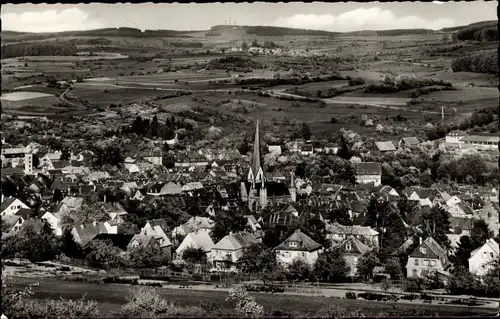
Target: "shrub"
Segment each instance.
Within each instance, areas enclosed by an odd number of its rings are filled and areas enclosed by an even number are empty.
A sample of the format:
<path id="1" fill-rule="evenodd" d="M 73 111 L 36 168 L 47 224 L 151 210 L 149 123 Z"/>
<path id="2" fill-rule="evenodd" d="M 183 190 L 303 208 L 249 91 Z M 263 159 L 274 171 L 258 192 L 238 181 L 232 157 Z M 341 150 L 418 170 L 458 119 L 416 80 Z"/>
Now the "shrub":
<path id="1" fill-rule="evenodd" d="M 262 306 L 257 304 L 252 296 L 250 296 L 246 290 L 242 287 L 237 287 L 230 290 L 229 295 L 226 299 L 226 301 L 236 301 L 236 305 L 235 309 L 237 313 L 244 316 L 261 317 L 264 312 Z"/>
<path id="2" fill-rule="evenodd" d="M 35 300 L 25 300 L 20 308 L 13 317 L 21 319 L 26 318 L 76 318 L 96 316 L 99 314 L 98 302 L 87 300 L 83 297 L 79 300 L 68 300 L 66 299 L 41 301 Z"/>
<path id="3" fill-rule="evenodd" d="M 346 299 L 355 299 L 357 298 L 356 293 L 352 292 L 347 292 L 345 296 Z"/>

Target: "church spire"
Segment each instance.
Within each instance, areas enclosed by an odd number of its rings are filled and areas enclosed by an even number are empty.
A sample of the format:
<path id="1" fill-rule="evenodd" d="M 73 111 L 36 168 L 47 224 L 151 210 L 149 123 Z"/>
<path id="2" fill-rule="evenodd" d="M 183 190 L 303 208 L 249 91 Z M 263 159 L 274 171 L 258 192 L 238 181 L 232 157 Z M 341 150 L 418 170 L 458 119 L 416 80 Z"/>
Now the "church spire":
<path id="1" fill-rule="evenodd" d="M 256 181 L 260 181 L 264 179 L 262 165 L 260 149 L 260 141 L 259 126 L 259 122 L 257 119 L 256 126 L 255 137 L 254 142 L 252 159 L 250 168 L 253 176 L 253 180 Z"/>

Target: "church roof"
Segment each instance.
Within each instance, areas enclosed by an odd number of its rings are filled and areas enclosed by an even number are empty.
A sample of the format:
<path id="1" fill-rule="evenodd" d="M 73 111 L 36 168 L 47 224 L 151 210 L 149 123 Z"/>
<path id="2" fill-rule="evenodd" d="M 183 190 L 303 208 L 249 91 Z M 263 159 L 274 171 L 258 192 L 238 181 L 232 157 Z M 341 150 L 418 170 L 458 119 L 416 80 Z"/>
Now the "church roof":
<path id="1" fill-rule="evenodd" d="M 259 171 L 259 170 L 262 166 L 261 154 L 260 149 L 260 140 L 259 127 L 259 123 L 257 120 L 256 127 L 255 136 L 253 149 L 252 160 L 251 158 L 250 168 L 252 171 L 254 178 L 255 178 Z"/>

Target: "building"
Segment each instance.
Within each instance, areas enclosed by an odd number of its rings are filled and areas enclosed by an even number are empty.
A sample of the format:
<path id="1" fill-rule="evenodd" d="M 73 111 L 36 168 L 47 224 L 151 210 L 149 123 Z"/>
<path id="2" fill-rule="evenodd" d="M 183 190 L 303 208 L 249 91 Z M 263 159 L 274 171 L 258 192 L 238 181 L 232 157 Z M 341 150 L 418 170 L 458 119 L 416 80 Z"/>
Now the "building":
<path id="1" fill-rule="evenodd" d="M 357 165 L 356 170 L 356 183 L 361 184 L 368 184 L 372 183 L 375 187 L 381 185 L 381 181 L 382 169 L 381 163 L 373 162 L 362 162 Z"/>
<path id="2" fill-rule="evenodd" d="M 12 215 L 16 214 L 19 210 L 23 209 L 29 209 L 29 207 L 21 201 L 19 199 L 11 197 L 4 198 L 1 203 L 0 212 L 1 216 L 5 216 Z"/>
<path id="3" fill-rule="evenodd" d="M 424 277 L 432 271 L 444 272 L 449 264 L 447 253 L 432 237 L 428 237 L 425 241 L 421 242 L 419 246 L 409 255 L 406 267 L 407 271 L 407 277 Z"/>
<path id="4" fill-rule="evenodd" d="M 209 260 L 213 266 L 212 270 L 223 271 L 236 271 L 235 263 L 243 256 L 244 249 L 251 246 L 251 245 L 259 243 L 259 240 L 252 234 L 244 232 L 239 233 L 234 233 L 227 235 L 216 244 L 213 247 L 209 256 Z"/>
<path id="5" fill-rule="evenodd" d="M 166 221 L 163 219 L 157 219 L 153 220 L 148 220 L 145 226 L 141 228 L 141 229 L 140 233 L 144 235 L 160 237 L 163 238 L 165 242 L 168 241 L 169 243 L 169 239 L 167 235 L 168 231 L 168 227 Z"/>
<path id="6" fill-rule="evenodd" d="M 175 257 L 178 261 L 183 258 L 183 254 L 186 249 L 190 248 L 203 250 L 207 255 L 207 260 L 209 254 L 214 246 L 215 246 L 210 236 L 208 231 L 204 230 L 193 232 L 188 233 L 178 247 L 175 252 Z"/>
<path id="7" fill-rule="evenodd" d="M 24 175 L 33 175 L 33 154 L 26 148 L 2 148 L 1 153 L 0 160 L 1 158 L 2 167 L 16 167 L 24 165 Z"/>
<path id="8" fill-rule="evenodd" d="M 350 236 L 346 239 L 339 245 L 336 247 L 343 249 L 344 253 L 344 258 L 350 270 L 348 276 L 351 277 L 357 277 L 357 267 L 359 259 L 360 258 L 372 250 L 372 249 L 359 240 L 353 236 Z"/>
<path id="9" fill-rule="evenodd" d="M 500 136 L 496 135 L 497 136 L 493 136 L 471 135 L 467 135 L 469 136 L 465 136 L 459 140 L 459 143 L 462 144 L 466 146 L 473 146 L 476 148 L 482 148 L 498 150 L 498 145 L 500 141 Z"/>
<path id="10" fill-rule="evenodd" d="M 183 237 L 192 232 L 195 232 L 199 230 L 204 230 L 208 232 L 213 228 L 215 224 L 210 218 L 204 217 L 195 216 L 190 218 L 187 222 L 181 225 L 174 228 L 172 232 L 172 237 L 175 238 L 179 237 Z"/>
<path id="11" fill-rule="evenodd" d="M 127 246 L 127 250 L 138 249 L 136 248 L 150 249 L 157 248 L 161 250 L 166 256 L 169 260 L 171 257 L 171 251 L 172 245 L 170 241 L 160 236 L 152 235 L 145 235 L 141 233 L 139 234 L 135 234 L 130 241 Z"/>
<path id="12" fill-rule="evenodd" d="M 453 130 L 446 135 L 445 139 L 446 143 L 452 143 L 456 144 L 460 143 L 460 140 L 464 138 L 464 137 L 468 135 L 463 131 L 459 130 Z"/>
<path id="13" fill-rule="evenodd" d="M 316 242 L 311 238 L 298 229 L 289 237 L 278 246 L 275 249 L 277 261 L 281 264 L 286 266 L 292 263 L 295 259 L 300 259 L 312 266 L 316 261 L 318 257 L 319 253 L 321 253 L 323 249 L 322 245 Z"/>
<path id="14" fill-rule="evenodd" d="M 261 210 L 271 203 L 284 202 L 294 202 L 296 199 L 296 192 L 293 175 L 292 176 L 290 187 L 287 187 L 285 183 L 268 180 L 263 169 L 260 148 L 260 143 L 259 122 L 257 122 L 255 136 L 252 158 L 248 172 L 241 182 L 240 191 L 242 201 L 247 202 L 249 207 L 252 212 L 257 212 Z"/>
<path id="15" fill-rule="evenodd" d="M 395 146 L 392 141 L 383 141 L 381 142 L 375 142 L 375 146 L 373 152 L 375 154 L 381 154 L 391 152 L 393 152 L 397 150 Z"/>
<path id="16" fill-rule="evenodd" d="M 378 237 L 379 233 L 375 230 L 370 227 L 360 226 L 357 225 L 353 226 L 347 226 L 341 225 L 336 222 L 335 223 L 326 225 L 326 229 L 328 233 L 327 237 L 332 243 L 332 245 L 337 245 L 344 241 L 349 237 L 353 237 L 361 241 L 370 247 L 374 248 L 379 246 L 379 242 Z"/>
<path id="17" fill-rule="evenodd" d="M 403 138 L 399 141 L 398 146 L 400 148 L 405 148 L 403 147 L 409 148 L 414 147 L 419 145 L 420 143 L 419 139 L 416 137 L 406 137 L 404 138 Z"/>
<path id="18" fill-rule="evenodd" d="M 499 244 L 493 239 L 488 239 L 485 244 L 475 250 L 471 252 L 470 258 L 468 259 L 469 267 L 469 271 L 473 274 L 480 276 L 487 274 L 493 267 L 492 262 L 499 259 L 500 255 Z"/>
<path id="19" fill-rule="evenodd" d="M 18 233 L 24 223 L 25 219 L 21 216 L 15 215 L 2 215 L 1 218 L 2 228 L 2 232 L 4 232 L 7 234 L 13 234 Z"/>

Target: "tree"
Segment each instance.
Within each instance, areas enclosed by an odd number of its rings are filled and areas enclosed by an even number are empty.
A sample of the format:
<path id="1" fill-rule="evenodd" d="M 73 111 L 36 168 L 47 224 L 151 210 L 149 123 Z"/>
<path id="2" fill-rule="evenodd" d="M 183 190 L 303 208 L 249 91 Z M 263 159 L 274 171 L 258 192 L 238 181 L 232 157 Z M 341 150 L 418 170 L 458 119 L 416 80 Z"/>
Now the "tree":
<path id="1" fill-rule="evenodd" d="M 408 198 L 404 197 L 398 201 L 397 204 L 398 209 L 401 216 L 406 223 L 413 226 L 418 225 L 419 222 L 420 224 L 420 219 L 419 208 L 417 202 L 409 200 Z"/>
<path id="2" fill-rule="evenodd" d="M 85 249 L 86 257 L 87 260 L 94 263 L 105 264 L 114 267 L 118 266 L 123 263 L 121 256 L 121 251 L 116 247 L 109 241 L 105 240 L 94 240 L 89 243 Z"/>
<path id="3" fill-rule="evenodd" d="M 285 275 L 288 280 L 293 280 L 300 281 L 309 279 L 313 276 L 311 267 L 310 266 L 307 262 L 300 258 L 296 258 L 289 264 L 286 270 Z"/>
<path id="4" fill-rule="evenodd" d="M 450 241 L 447 236 L 450 228 L 450 224 L 449 213 L 442 208 L 438 206 L 434 206 L 429 213 L 423 215 L 422 225 L 421 225 L 425 237 L 431 237 L 439 243 L 444 249 L 448 250 L 451 245 Z"/>
<path id="5" fill-rule="evenodd" d="M 6 247 L 1 248 L 6 250 L 5 255 L 14 255 L 11 257 L 21 258 L 25 258 L 33 262 L 44 261 L 54 259 L 59 252 L 59 246 L 56 238 L 50 226 L 46 221 L 42 221 L 42 226 L 40 231 L 36 230 L 34 222 L 28 219 L 23 225 L 23 226 L 19 232 L 6 242 Z M 2 251 L 2 258 L 9 258 L 4 256 Z"/>
<path id="6" fill-rule="evenodd" d="M 215 243 L 231 232 L 237 233 L 245 230 L 246 228 L 247 219 L 241 208 L 239 207 L 235 209 L 231 209 L 227 211 L 223 211 L 216 215 L 214 222 L 215 222 L 214 227 L 211 233 Z"/>
<path id="7" fill-rule="evenodd" d="M 368 279 L 372 277 L 373 270 L 376 266 L 380 264 L 380 260 L 377 256 L 375 251 L 370 251 L 364 255 L 360 258 L 359 258 L 356 269 L 356 275 L 364 279 Z"/>
<path id="8" fill-rule="evenodd" d="M 308 125 L 304 122 L 303 121 L 300 132 L 301 137 L 305 139 L 306 140 L 310 140 L 312 134 Z"/>
<path id="9" fill-rule="evenodd" d="M 383 231 L 381 241 L 381 251 L 383 256 L 390 254 L 403 244 L 407 238 L 406 229 L 404 224 L 400 215 L 396 213 L 391 213 L 387 218 Z"/>
<path id="10" fill-rule="evenodd" d="M 387 258 L 384 264 L 385 271 L 392 277 L 390 278 L 397 278 L 401 276 L 403 274 L 402 267 L 398 259 L 398 258 L 393 257 L 391 258 Z"/>
<path id="11" fill-rule="evenodd" d="M 154 268 L 162 266 L 167 264 L 169 259 L 166 253 L 158 246 L 154 245 L 155 246 L 147 246 L 149 247 L 140 246 L 131 250 L 129 254 L 129 263 L 132 267 L 139 268 Z"/>
<path id="12" fill-rule="evenodd" d="M 475 248 L 473 247 L 475 247 L 474 243 L 469 236 L 466 235 L 461 237 L 458 246 L 452 259 L 455 266 L 455 267 L 462 266 L 468 268 L 468 260 L 470 256 L 470 254 Z"/>
<path id="13" fill-rule="evenodd" d="M 332 249 L 326 250 L 322 253 L 320 253 L 316 262 L 314 266 L 314 272 L 317 278 L 324 282 L 341 282 L 345 280 L 349 272 L 349 267 L 344 259 L 342 250 L 337 248 L 338 249 Z"/>
<path id="14" fill-rule="evenodd" d="M 68 257 L 75 258 L 81 258 L 83 257 L 83 253 L 82 248 L 75 240 L 70 228 L 65 228 L 61 237 L 60 244 L 61 253 L 62 253 Z"/>
<path id="15" fill-rule="evenodd" d="M 352 223 L 348 210 L 346 206 L 342 205 L 341 207 L 337 207 L 333 209 L 328 212 L 328 217 L 331 222 L 336 222 L 340 224 L 341 225 L 352 225 Z"/>
<path id="16" fill-rule="evenodd" d="M 248 138 L 245 136 L 241 144 L 238 149 L 240 153 L 240 154 L 245 155 L 250 151 L 249 142 L 248 143 Z"/>
<path id="17" fill-rule="evenodd" d="M 244 40 L 241 45 L 241 47 L 243 50 L 247 50 L 248 49 L 248 45 Z"/>
<path id="18" fill-rule="evenodd" d="M 195 264 L 201 264 L 206 263 L 207 259 L 207 257 L 206 253 L 202 248 L 198 248 L 188 247 L 183 251 L 182 258 L 184 261 L 189 262 Z"/>
<path id="19" fill-rule="evenodd" d="M 245 273 L 254 274 L 260 275 L 261 278 L 266 279 L 266 275 L 272 274 L 276 269 L 278 265 L 277 264 L 276 258 L 273 250 L 264 246 L 265 245 L 258 243 L 260 244 L 254 244 L 244 249 L 242 258 L 238 259 L 237 266 L 238 269 Z"/>
<path id="20" fill-rule="evenodd" d="M 490 231 L 488 225 L 484 220 L 480 219 L 474 221 L 473 226 L 471 230 L 471 238 L 473 245 L 473 249 L 474 249 L 478 248 L 486 243 L 486 242 L 490 237 Z"/>
<path id="21" fill-rule="evenodd" d="M 140 230 L 139 229 L 137 225 L 131 222 L 125 221 L 127 222 L 121 223 L 118 226 L 118 234 L 124 234 L 133 235 L 139 233 Z"/>
<path id="22" fill-rule="evenodd" d="M 251 47 L 260 47 L 260 46 L 256 39 L 255 38 L 252 42 Z"/>

